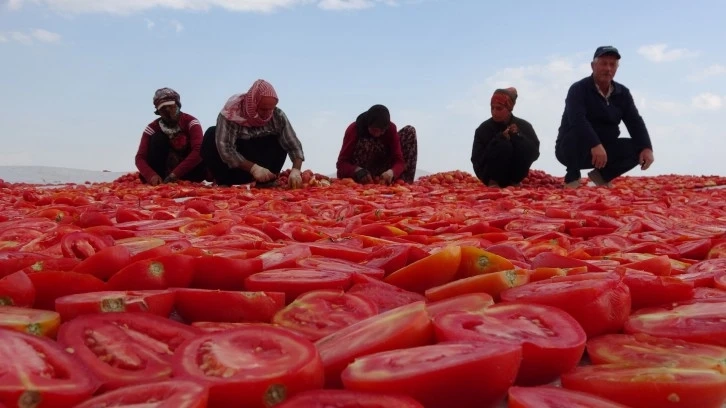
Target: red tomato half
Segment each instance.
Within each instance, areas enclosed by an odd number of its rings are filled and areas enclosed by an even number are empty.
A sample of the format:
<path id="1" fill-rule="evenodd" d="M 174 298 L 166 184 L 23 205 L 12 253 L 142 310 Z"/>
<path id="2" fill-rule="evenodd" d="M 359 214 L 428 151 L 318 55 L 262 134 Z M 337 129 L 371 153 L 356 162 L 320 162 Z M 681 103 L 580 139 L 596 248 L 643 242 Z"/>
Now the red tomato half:
<path id="1" fill-rule="evenodd" d="M 85 232 L 79 232 L 66 233 L 61 239 L 61 248 L 65 257 L 71 258 L 86 259 L 102 249 L 108 246 L 108 243 L 98 236 Z"/>
<path id="2" fill-rule="evenodd" d="M 186 340 L 195 337 L 200 332 L 193 328 L 171 320 L 147 313 L 111 313 L 105 314 L 82 315 L 62 325 L 58 334 L 58 342 L 68 349 L 82 361 L 102 383 L 102 390 L 106 391 L 131 385 L 167 379 L 172 373 L 171 358 L 178 346 Z"/>
<path id="3" fill-rule="evenodd" d="M 107 280 L 124 267 L 129 264 L 131 257 L 131 253 L 127 247 L 118 245 L 107 247 L 102 249 L 89 257 L 85 259 L 73 268 L 74 272 L 89 274 L 103 280 Z"/>
<path id="4" fill-rule="evenodd" d="M 472 312 L 476 313 L 494 304 L 494 300 L 491 295 L 484 293 L 473 293 L 458 296 L 434 302 L 430 302 L 426 304 L 426 308 L 429 314 L 432 318 L 441 313 L 453 311 Z"/>
<path id="5" fill-rule="evenodd" d="M 418 293 L 423 293 L 428 289 L 450 282 L 454 277 L 458 270 L 461 260 L 461 248 L 458 246 L 448 246 L 439 251 L 420 260 L 410 264 L 394 272 L 386 277 L 384 281 L 403 289 Z"/>
<path id="6" fill-rule="evenodd" d="M 623 282 L 628 286 L 631 296 L 633 310 L 687 300 L 693 298 L 693 287 L 692 283 L 683 281 L 669 276 L 658 276 L 648 272 L 644 272 L 636 270 L 626 270 L 624 275 Z"/>
<path id="7" fill-rule="evenodd" d="M 349 274 L 360 273 L 379 279 L 383 278 L 385 272 L 383 269 L 359 264 L 349 261 L 339 259 L 320 257 L 312 257 L 308 258 L 304 258 L 297 261 L 297 266 L 303 268 L 321 270 L 329 270 L 347 273 Z"/>
<path id="8" fill-rule="evenodd" d="M 35 299 L 36 292 L 31 280 L 24 271 L 19 271 L 0 278 L 0 306 L 32 307 Z"/>
<path id="9" fill-rule="evenodd" d="M 59 408 L 71 408 L 91 397 L 98 385 L 95 380 L 72 355 L 68 354 L 60 345 L 48 339 L 8 330 L 0 330 L 0 374 L 0 402 L 8 407 Z"/>
<path id="10" fill-rule="evenodd" d="M 186 322 L 206 321 L 211 322 L 254 322 L 269 323 L 275 314 L 285 306 L 285 294 L 281 292 L 264 292 L 222 291 L 199 289 L 175 289 L 176 297 L 176 310 Z"/>
<path id="11" fill-rule="evenodd" d="M 0 306 L 0 328 L 8 329 L 38 336 L 54 337 L 60 324 L 60 316 L 57 312 L 45 310 L 41 310 L 10 306 Z"/>
<path id="12" fill-rule="evenodd" d="M 178 380 L 171 380 L 126 387 L 97 396 L 75 407 L 76 408 L 115 408 L 149 406 L 155 408 L 207 408 L 208 392 L 206 387 L 190 381 Z"/>
<path id="13" fill-rule="evenodd" d="M 726 399 L 726 375 L 712 370 L 659 367 L 649 367 L 635 368 L 618 365 L 596 365 L 594 366 L 583 366 L 563 375 L 561 379 L 563 387 L 593 394 L 631 407 L 646 408 L 662 408 L 666 407 L 681 408 L 691 407 L 706 408 L 721 408 Z"/>
<path id="14" fill-rule="evenodd" d="M 522 348 L 522 363 L 517 376 L 517 384 L 536 385 L 549 383 L 563 373 L 572 369 L 579 363 L 585 348 L 586 336 L 579 323 L 564 311 L 550 306 L 516 303 L 509 303 L 491 306 L 478 312 L 450 312 L 437 315 L 433 321 L 437 339 L 441 341 L 469 341 L 489 344 L 494 343 L 512 344 Z"/>
<path id="15" fill-rule="evenodd" d="M 333 386 L 340 386 L 340 373 L 352 362 L 357 358 L 378 352 L 402 348 L 413 347 L 429 344 L 433 341 L 433 328 L 429 317 L 426 311 L 424 302 L 415 302 L 366 319 L 342 329 L 317 341 L 315 344 L 319 351 L 325 368 L 326 384 Z"/>
<path id="16" fill-rule="evenodd" d="M 344 291 L 326 290 L 308 292 L 299 297 L 289 305 L 275 314 L 271 322 L 295 331 L 312 341 L 316 341 L 352 324 L 373 316 L 378 313 L 378 308 L 373 302 L 362 297 L 344 293 Z"/>
<path id="17" fill-rule="evenodd" d="M 578 275 L 555 277 L 545 280 L 531 283 L 504 291 L 501 295 L 503 301 L 514 301 L 541 304 L 557 307 L 569 313 L 580 323 L 589 338 L 601 334 L 620 331 L 630 312 L 631 300 L 628 288 L 625 284 L 621 282 L 621 277 L 615 273 L 588 273 Z"/>
<path id="18" fill-rule="evenodd" d="M 31 273 L 29 277 L 36 291 L 36 299 L 34 305 L 35 308 L 54 310 L 56 299 L 63 296 L 81 293 L 94 292 L 106 290 L 106 284 L 95 276 L 73 272 L 49 271 Z"/>
<path id="19" fill-rule="evenodd" d="M 203 255 L 193 259 L 192 263 L 194 267 L 194 275 L 191 285 L 196 288 L 206 289 L 229 290 L 244 290 L 244 280 L 254 273 L 261 272 L 263 263 L 261 259 L 257 258 L 249 259 L 238 259 L 219 256 Z"/>
<path id="20" fill-rule="evenodd" d="M 174 292 L 166 290 L 151 290 L 147 291 L 107 291 L 83 293 L 60 297 L 55 300 L 55 310 L 60 314 L 62 321 L 68 321 L 80 315 L 100 313 L 131 312 L 147 312 L 164 317 L 168 317 L 174 307 Z"/>
<path id="21" fill-rule="evenodd" d="M 386 276 L 407 265 L 408 261 L 410 246 L 408 245 L 388 245 L 376 250 L 370 254 L 364 265 L 371 267 L 384 269 Z"/>
<path id="22" fill-rule="evenodd" d="M 193 257 L 179 254 L 172 254 L 150 259 L 146 259 L 134 262 L 125 267 L 112 276 L 108 282 L 109 289 L 118 290 L 149 290 L 166 289 L 174 287 L 188 287 L 192 281 L 194 272 L 192 261 Z"/>
<path id="23" fill-rule="evenodd" d="M 346 290 L 351 284 L 351 277 L 349 273 L 326 270 L 317 270 L 298 268 L 284 269 L 268 270 L 254 274 L 245 279 L 245 286 L 247 290 L 256 291 L 275 291 L 284 292 L 286 297 L 286 302 L 291 302 L 304 293 L 314 290 L 335 289 Z"/>
<path id="24" fill-rule="evenodd" d="M 202 334 L 182 344 L 174 355 L 174 376 L 184 379 L 188 379 L 210 387 L 209 408 L 226 408 L 233 400 L 235 405 L 251 408 L 264 408 L 272 406 L 297 393 L 308 390 L 322 388 L 324 379 L 322 363 L 318 352 L 311 342 L 285 329 L 267 325 L 250 325 L 227 331 Z"/>
<path id="25" fill-rule="evenodd" d="M 277 408 L 327 408 L 331 407 L 340 408 L 425 408 L 419 402 L 407 396 L 391 394 L 383 394 L 345 390 L 314 390 L 302 392 L 296 395 L 280 404 L 275 406 Z"/>
<path id="26" fill-rule="evenodd" d="M 402 392 L 414 398 L 428 408 L 474 408 L 490 406 L 503 398 L 516 377 L 522 354 L 520 346 L 508 344 L 492 343 L 484 347 L 474 344 L 460 344 L 453 343 L 433 345 L 388 351 L 361 357 L 357 359 L 343 371 L 341 377 L 346 389 L 382 393 Z"/>
<path id="27" fill-rule="evenodd" d="M 654 337 L 639 333 L 634 335 L 618 334 L 600 336 L 588 341 L 587 346 L 588 356 L 593 364 L 616 364 L 636 366 L 671 367 L 706 369 L 713 369 L 726 374 L 726 348 L 717 346 L 674 340 L 662 337 Z"/>
<path id="28" fill-rule="evenodd" d="M 633 314 L 625 323 L 625 332 L 630 333 L 644 333 L 654 336 L 722 346 L 726 346 L 726 319 L 724 319 L 724 311 L 726 311 L 726 302 L 709 302 L 683 305 L 670 308 L 657 308 L 643 309 Z"/>
<path id="29" fill-rule="evenodd" d="M 587 393 L 549 386 L 539 387 L 515 387 L 510 388 L 508 394 L 508 408 L 558 408 L 562 407 L 585 408 L 629 408 L 625 406 Z"/>
<path id="30" fill-rule="evenodd" d="M 394 309 L 404 305 L 419 301 L 424 301 L 425 297 L 423 295 L 401 289 L 395 286 L 362 274 L 354 274 L 352 277 L 353 285 L 348 291 L 348 293 L 363 297 L 371 301 L 377 305 L 379 313 Z"/>

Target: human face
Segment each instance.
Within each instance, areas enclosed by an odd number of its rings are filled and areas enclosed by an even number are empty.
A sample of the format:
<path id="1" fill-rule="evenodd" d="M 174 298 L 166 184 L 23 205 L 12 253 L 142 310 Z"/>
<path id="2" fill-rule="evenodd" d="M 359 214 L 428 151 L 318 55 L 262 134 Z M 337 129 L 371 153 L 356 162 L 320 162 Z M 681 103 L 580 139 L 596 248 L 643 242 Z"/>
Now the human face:
<path id="1" fill-rule="evenodd" d="M 492 103 L 491 106 L 491 114 L 494 121 L 500 123 L 506 123 L 510 120 L 511 113 L 504 105 L 497 103 Z"/>
<path id="2" fill-rule="evenodd" d="M 260 118 L 270 118 L 272 115 L 274 110 L 277 105 L 278 101 L 275 97 L 265 96 L 260 99 L 257 108 L 257 113 Z"/>
<path id="3" fill-rule="evenodd" d="M 386 133 L 386 129 L 380 129 L 375 127 L 369 126 L 368 129 L 369 134 L 374 137 L 379 137 Z"/>
<path id="4" fill-rule="evenodd" d="M 609 84 L 613 80 L 619 66 L 619 61 L 616 56 L 606 54 L 595 59 L 591 64 L 594 80 L 599 84 Z"/>
<path id="5" fill-rule="evenodd" d="M 161 107 L 158 111 L 161 118 L 164 122 L 170 125 L 175 125 L 178 121 L 178 117 L 179 109 L 176 104 L 172 104 Z"/>

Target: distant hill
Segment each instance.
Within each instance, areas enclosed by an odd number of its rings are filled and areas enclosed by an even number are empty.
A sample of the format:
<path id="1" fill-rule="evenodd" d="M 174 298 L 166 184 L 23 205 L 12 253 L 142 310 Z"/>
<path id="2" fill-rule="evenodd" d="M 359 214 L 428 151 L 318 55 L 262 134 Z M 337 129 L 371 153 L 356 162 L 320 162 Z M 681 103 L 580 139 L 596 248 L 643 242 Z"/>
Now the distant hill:
<path id="1" fill-rule="evenodd" d="M 120 172 L 98 171 L 58 167 L 38 166 L 0 166 L 0 179 L 13 183 L 25 183 L 47 185 L 74 183 L 80 184 L 87 182 L 110 182 L 129 172 Z"/>

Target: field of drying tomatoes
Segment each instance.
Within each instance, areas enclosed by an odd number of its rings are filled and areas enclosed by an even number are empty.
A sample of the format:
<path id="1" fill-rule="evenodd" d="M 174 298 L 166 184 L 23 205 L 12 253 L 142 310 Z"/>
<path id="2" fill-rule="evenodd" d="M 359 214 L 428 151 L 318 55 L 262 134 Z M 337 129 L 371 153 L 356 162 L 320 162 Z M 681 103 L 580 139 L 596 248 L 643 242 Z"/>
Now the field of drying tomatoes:
<path id="1" fill-rule="evenodd" d="M 66 185 L 53 188 L 0 182 L 0 406 L 27 408 L 90 408 L 136 406 L 179 408 L 355 407 L 359 408 L 546 407 L 720 408 L 726 400 L 726 196 L 723 177 L 667 176 L 617 179 L 614 189 L 588 187 L 563 191 L 562 180 L 535 169 L 519 188 L 489 189 L 468 173 L 457 171 L 429 175 L 410 185 L 357 185 L 350 180 L 334 180 L 306 171 L 304 189 L 237 187 L 229 188 L 183 183 L 144 187 L 132 173 L 112 183 Z"/>

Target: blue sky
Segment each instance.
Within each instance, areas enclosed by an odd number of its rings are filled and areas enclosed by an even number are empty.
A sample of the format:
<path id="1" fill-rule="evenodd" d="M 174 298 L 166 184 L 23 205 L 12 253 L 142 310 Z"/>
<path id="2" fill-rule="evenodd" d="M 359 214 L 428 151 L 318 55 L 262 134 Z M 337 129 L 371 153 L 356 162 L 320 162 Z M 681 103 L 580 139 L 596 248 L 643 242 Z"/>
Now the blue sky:
<path id="1" fill-rule="evenodd" d="M 0 4 L 0 165 L 43 165 L 114 171 L 134 170 L 134 157 L 143 128 L 153 119 L 152 93 L 166 85 L 180 92 L 184 111 L 198 118 L 205 129 L 214 124 L 218 111 L 230 95 L 246 91 L 255 79 L 264 78 L 275 86 L 284 109 L 303 144 L 306 155 L 305 167 L 324 174 L 333 174 L 345 127 L 372 104 L 387 104 L 397 125 L 414 124 L 419 135 L 419 168 L 432 172 L 459 169 L 473 172 L 470 161 L 474 129 L 489 116 L 489 99 L 495 87 L 514 86 L 520 91 L 514 114 L 531 122 L 541 141 L 541 157 L 532 167 L 562 177 L 565 169 L 554 159 L 554 144 L 568 86 L 589 74 L 593 50 L 599 45 L 616 45 L 623 56 L 616 79 L 630 88 L 652 136 L 656 161 L 648 172 L 633 170 L 630 175 L 683 174 L 726 174 L 726 133 L 723 122 L 726 111 L 726 4 L 720 1 L 611 1 L 588 7 L 578 0 L 498 2 L 474 0 L 7 0 Z"/>

